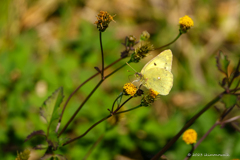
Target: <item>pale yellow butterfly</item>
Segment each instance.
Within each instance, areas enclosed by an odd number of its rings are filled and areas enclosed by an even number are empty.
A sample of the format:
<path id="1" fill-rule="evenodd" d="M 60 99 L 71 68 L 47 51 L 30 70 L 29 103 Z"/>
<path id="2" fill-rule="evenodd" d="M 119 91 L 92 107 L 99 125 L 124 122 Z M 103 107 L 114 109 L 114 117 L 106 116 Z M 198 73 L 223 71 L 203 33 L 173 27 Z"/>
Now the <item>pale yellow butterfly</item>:
<path id="1" fill-rule="evenodd" d="M 172 53 L 170 49 L 169 49 L 162 52 L 157 56 L 151 60 L 145 65 L 141 71 L 142 72 L 137 74 L 141 75 L 141 77 L 142 85 L 149 89 L 151 88 L 152 89 L 158 92 L 159 94 L 164 95 L 168 95 L 173 85 L 173 76 L 171 72 L 172 64 Z"/>

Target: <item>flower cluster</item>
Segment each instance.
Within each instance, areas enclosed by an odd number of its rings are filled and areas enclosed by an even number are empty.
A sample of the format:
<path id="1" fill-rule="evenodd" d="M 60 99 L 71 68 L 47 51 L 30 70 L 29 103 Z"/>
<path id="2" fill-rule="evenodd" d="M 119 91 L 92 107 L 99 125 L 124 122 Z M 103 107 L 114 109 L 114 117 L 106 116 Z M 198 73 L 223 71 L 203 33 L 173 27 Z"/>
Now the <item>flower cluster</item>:
<path id="1" fill-rule="evenodd" d="M 124 92 L 125 94 L 129 95 L 134 96 L 137 91 L 137 89 L 135 85 L 131 83 L 127 83 L 123 86 Z"/>
<path id="2" fill-rule="evenodd" d="M 100 32 L 104 32 L 107 28 L 110 22 L 113 21 L 114 21 L 113 18 L 115 16 L 112 16 L 108 13 L 104 11 L 100 11 L 100 12 L 97 17 L 97 21 L 95 23 Z"/>
<path id="3" fill-rule="evenodd" d="M 135 51 L 131 56 L 131 57 L 130 61 L 133 62 L 138 63 L 142 58 L 146 57 L 146 56 L 150 51 L 154 50 L 153 45 L 149 42 L 141 42 L 141 43 L 135 50 Z"/>
<path id="4" fill-rule="evenodd" d="M 14 160 L 28 160 L 30 155 L 30 150 L 24 150 L 23 152 L 17 153 L 17 158 Z"/>
<path id="5" fill-rule="evenodd" d="M 186 130 L 183 134 L 183 139 L 186 143 L 187 144 L 191 144 L 196 143 L 197 138 L 197 134 L 195 130 L 193 129 L 190 129 Z"/>
<path id="6" fill-rule="evenodd" d="M 150 106 L 155 100 L 158 94 L 159 96 L 159 93 L 158 92 L 153 90 L 154 89 L 149 89 L 149 91 L 147 95 L 142 98 L 141 103 L 142 106 Z"/>
<path id="7" fill-rule="evenodd" d="M 194 22 L 193 21 L 189 16 L 185 15 L 186 16 L 182 17 L 179 19 L 180 29 L 179 29 L 181 33 L 186 33 L 188 29 L 189 30 L 193 25 L 194 27 Z"/>

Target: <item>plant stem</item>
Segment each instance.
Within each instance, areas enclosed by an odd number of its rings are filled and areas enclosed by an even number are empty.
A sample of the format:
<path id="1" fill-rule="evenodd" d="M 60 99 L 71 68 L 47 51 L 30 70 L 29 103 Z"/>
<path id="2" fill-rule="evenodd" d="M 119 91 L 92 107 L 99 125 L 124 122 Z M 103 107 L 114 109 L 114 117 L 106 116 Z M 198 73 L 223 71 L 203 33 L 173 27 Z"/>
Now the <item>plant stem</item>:
<path id="1" fill-rule="evenodd" d="M 87 101 L 96 90 L 104 80 L 105 80 L 110 76 L 112 75 L 117 71 L 126 65 L 126 62 L 125 64 L 121 66 L 108 75 L 103 79 L 99 81 L 99 82 L 96 86 L 86 98 L 78 108 L 77 111 L 75 111 L 74 115 L 73 115 L 61 131 L 58 135 L 58 137 L 63 133 L 71 122 L 75 117 L 80 110 Z"/>
<path id="2" fill-rule="evenodd" d="M 91 147 L 85 156 L 84 156 L 83 160 L 86 160 L 92 152 L 95 147 L 99 144 L 104 136 L 104 135 L 103 133 Z"/>
<path id="3" fill-rule="evenodd" d="M 63 146 L 72 142 L 83 137 L 84 136 L 92 129 L 97 125 L 107 119 L 112 116 L 111 114 L 107 116 L 100 120 L 94 124 L 83 134 L 82 135 L 70 140 L 63 144 Z M 121 106 L 114 111 L 113 114 L 116 114 L 114 113 L 119 114 L 124 113 L 124 111 L 117 113 L 116 112 L 125 104 L 131 99 L 134 98 L 132 96 L 128 98 L 125 102 L 121 104 Z M 133 110 L 132 108 L 131 110 Z M 136 110 L 136 107 L 135 108 Z"/>
<path id="4" fill-rule="evenodd" d="M 179 32 L 178 36 L 171 42 L 158 48 L 157 48 L 153 50 L 158 50 L 168 46 L 175 42 L 182 34 L 183 33 Z"/>
<path id="5" fill-rule="evenodd" d="M 113 114 L 117 113 L 118 110 L 122 108 L 121 107 L 125 104 L 131 99 L 134 97 L 132 96 L 130 97 L 119 107 L 111 114 L 115 115 Z"/>
<path id="6" fill-rule="evenodd" d="M 95 87 L 86 98 L 78 108 L 75 112 L 74 114 L 67 123 L 58 135 L 58 137 L 65 131 L 68 126 L 72 121 L 83 106 L 92 95 L 100 85 L 103 81 L 104 80 L 100 80 L 99 82 Z"/>
<path id="7" fill-rule="evenodd" d="M 119 114 L 131 111 L 132 110 L 134 110 L 143 106 L 141 105 L 134 107 L 130 109 L 123 111 L 122 111 L 115 113 L 116 115 Z"/>
<path id="8" fill-rule="evenodd" d="M 101 51 L 102 63 L 101 77 L 102 81 L 104 78 L 104 56 L 102 44 L 102 32 L 99 32 L 100 44 Z"/>
<path id="9" fill-rule="evenodd" d="M 207 104 L 204 108 L 188 121 L 182 129 L 163 147 L 162 150 L 161 150 L 150 160 L 158 160 L 171 146 L 175 143 L 185 130 L 191 126 L 195 121 L 198 117 L 199 117 L 214 104 L 220 100 L 222 95 L 223 94 L 226 92 L 223 92 L 220 94 Z"/>
<path id="10" fill-rule="evenodd" d="M 219 122 L 217 122 L 203 135 L 205 136 L 202 136 L 200 140 L 199 139 L 194 148 L 195 150 L 199 145 L 210 133 L 218 124 L 219 126 Z"/>
<path id="11" fill-rule="evenodd" d="M 92 129 L 97 125 L 107 119 L 112 116 L 111 114 L 107 116 L 100 120 L 94 124 L 84 133 L 82 135 L 70 140 L 63 144 L 63 146 L 64 146 L 78 139 L 83 137 L 84 136 Z"/>
<path id="12" fill-rule="evenodd" d="M 116 72 L 128 64 L 124 63 L 124 64 L 115 70 L 111 73 L 107 75 L 104 79 L 108 78 L 109 77 Z"/>
<path id="13" fill-rule="evenodd" d="M 99 74 L 101 73 L 98 72 L 86 80 L 75 89 L 70 95 L 64 105 L 62 111 L 61 115 L 59 119 L 59 126 L 57 127 L 60 127 L 61 120 L 63 116 L 65 109 L 68 103 L 74 94 L 85 84 L 95 77 Z M 112 66 L 121 60 L 123 59 L 121 58 L 118 59 L 103 69 L 105 70 Z M 58 129 L 57 130 L 58 132 Z"/>
<path id="14" fill-rule="evenodd" d="M 112 113 L 114 109 L 114 106 L 117 100 L 122 96 L 123 96 L 122 93 L 121 91 L 121 94 L 114 100 L 111 111 Z"/>

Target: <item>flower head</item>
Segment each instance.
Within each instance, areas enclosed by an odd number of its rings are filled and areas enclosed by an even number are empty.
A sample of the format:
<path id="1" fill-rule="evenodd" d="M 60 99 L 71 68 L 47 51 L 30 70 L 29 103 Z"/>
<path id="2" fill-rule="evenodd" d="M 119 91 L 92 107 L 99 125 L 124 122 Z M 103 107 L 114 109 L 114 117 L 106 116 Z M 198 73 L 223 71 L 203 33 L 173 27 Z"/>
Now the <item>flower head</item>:
<path id="1" fill-rule="evenodd" d="M 143 31 L 140 38 L 141 41 L 146 41 L 150 38 L 150 34 L 146 31 Z"/>
<path id="2" fill-rule="evenodd" d="M 137 89 L 135 85 L 131 83 L 126 83 L 123 87 L 125 93 L 128 95 L 134 96 L 134 95 L 137 91 Z"/>
<path id="3" fill-rule="evenodd" d="M 30 150 L 26 149 L 28 150 L 24 150 L 23 152 L 17 153 L 17 158 L 14 160 L 28 160 L 30 155 Z"/>
<path id="4" fill-rule="evenodd" d="M 188 29 L 189 30 L 193 25 L 194 27 L 194 22 L 193 21 L 189 16 L 185 15 L 186 16 L 182 17 L 179 19 L 180 29 L 179 29 L 181 33 L 186 33 Z"/>
<path id="5" fill-rule="evenodd" d="M 131 57 L 130 61 L 133 62 L 137 63 L 138 62 L 143 58 L 146 57 L 147 54 L 154 49 L 153 46 L 150 42 L 142 42 L 135 50 L 135 51 L 131 56 Z"/>
<path id="6" fill-rule="evenodd" d="M 158 92 L 153 90 L 154 89 L 150 89 L 149 92 L 149 96 L 153 97 L 151 98 L 156 98 L 156 97 L 159 93 Z"/>
<path id="7" fill-rule="evenodd" d="M 190 129 L 186 130 L 183 134 L 183 139 L 186 143 L 187 144 L 191 144 L 196 143 L 197 138 L 197 134 L 195 130 L 193 129 Z"/>
<path id="8" fill-rule="evenodd" d="M 149 91 L 147 95 L 143 96 L 142 100 L 141 101 L 141 105 L 144 106 L 149 106 L 154 102 L 156 98 L 159 93 L 158 92 L 153 90 L 154 89 L 149 89 Z"/>
<path id="9" fill-rule="evenodd" d="M 100 11 L 100 12 L 97 17 L 97 21 L 95 23 L 100 32 L 104 32 L 107 28 L 110 22 L 113 21 L 114 21 L 113 18 L 115 16 L 112 16 L 108 13 L 104 11 Z"/>

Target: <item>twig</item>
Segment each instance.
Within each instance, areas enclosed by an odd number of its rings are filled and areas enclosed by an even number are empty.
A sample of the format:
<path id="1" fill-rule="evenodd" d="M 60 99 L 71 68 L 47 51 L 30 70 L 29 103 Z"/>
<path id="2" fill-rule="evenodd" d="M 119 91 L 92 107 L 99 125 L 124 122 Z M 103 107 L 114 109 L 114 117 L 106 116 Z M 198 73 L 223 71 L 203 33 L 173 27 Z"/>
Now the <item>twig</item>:
<path id="1" fill-rule="evenodd" d="M 188 121 L 182 129 L 163 147 L 162 150 L 161 150 L 150 160 L 158 160 L 171 146 L 175 143 L 185 130 L 193 124 L 198 117 L 199 117 L 214 104 L 220 100 L 221 99 L 221 95 L 226 92 L 223 92 L 220 94 L 207 104 L 204 108 Z"/>

